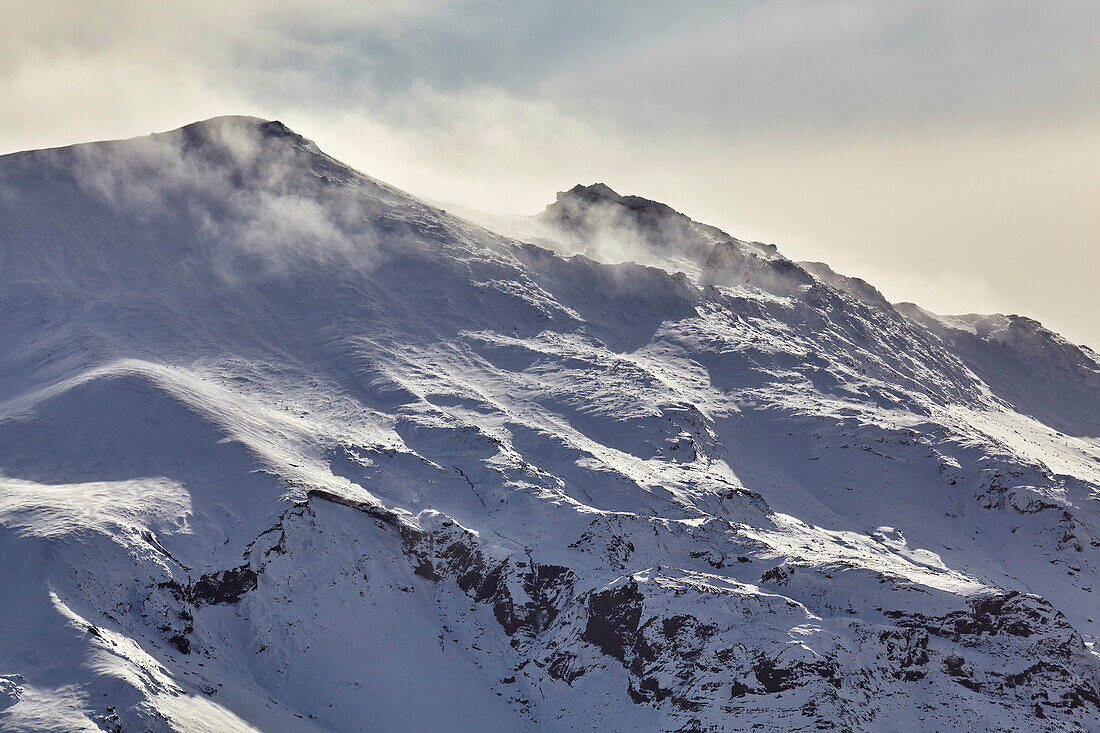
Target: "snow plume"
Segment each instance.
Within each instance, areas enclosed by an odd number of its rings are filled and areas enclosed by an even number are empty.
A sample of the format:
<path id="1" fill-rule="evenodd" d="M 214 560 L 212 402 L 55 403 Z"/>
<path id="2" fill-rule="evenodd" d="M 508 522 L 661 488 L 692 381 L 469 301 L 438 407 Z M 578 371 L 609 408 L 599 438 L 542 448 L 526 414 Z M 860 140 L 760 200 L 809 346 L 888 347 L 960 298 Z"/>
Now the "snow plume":
<path id="1" fill-rule="evenodd" d="M 329 159 L 311 143 L 277 123 L 233 116 L 198 123 L 171 132 L 123 142 L 81 146 L 70 149 L 76 184 L 144 225 L 163 220 L 165 211 L 183 212 L 175 233 L 165 233 L 169 239 L 192 236 L 198 245 L 211 250 L 225 275 L 240 276 L 241 264 L 264 271 L 284 271 L 303 259 L 341 258 L 359 267 L 370 266 L 375 245 L 368 228 L 361 225 L 368 213 L 358 187 L 363 177 Z M 322 199 L 316 196 L 317 178 L 336 185 L 335 195 Z"/>
<path id="2" fill-rule="evenodd" d="M 647 262 L 649 249 L 647 238 L 622 207 L 614 204 L 602 203 L 589 208 L 585 213 L 583 241 L 585 253 L 598 259 L 609 262 L 638 261 Z"/>
<path id="3" fill-rule="evenodd" d="M 552 232 L 547 238 L 560 240 L 563 248 L 573 253 L 580 252 L 603 262 L 618 262 L 633 261 L 644 264 L 665 265 L 676 258 L 701 265 L 710 256 L 716 243 L 731 238 L 719 230 L 697 223 L 666 205 L 637 196 L 621 196 L 605 184 L 598 183 L 588 186 L 579 185 L 568 191 L 559 193 L 556 200 L 538 219 Z"/>

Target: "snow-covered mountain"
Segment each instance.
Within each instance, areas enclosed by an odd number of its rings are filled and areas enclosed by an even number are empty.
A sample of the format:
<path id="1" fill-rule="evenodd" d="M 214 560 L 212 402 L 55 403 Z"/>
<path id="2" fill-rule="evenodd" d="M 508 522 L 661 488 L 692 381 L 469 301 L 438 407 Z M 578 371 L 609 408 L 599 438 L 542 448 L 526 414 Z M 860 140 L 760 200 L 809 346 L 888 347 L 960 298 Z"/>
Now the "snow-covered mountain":
<path id="1" fill-rule="evenodd" d="M 1100 358 L 1020 316 L 937 316 L 910 304 L 891 305 L 872 285 L 699 223 L 661 204 L 596 185 L 571 189 L 528 225 L 540 234 L 523 243 L 463 220 L 348 168 L 278 122 L 229 116 L 149 137 L 0 156 L 0 730 L 382 730 L 1100 730 L 1100 610 L 1093 593 L 1100 554 Z"/>

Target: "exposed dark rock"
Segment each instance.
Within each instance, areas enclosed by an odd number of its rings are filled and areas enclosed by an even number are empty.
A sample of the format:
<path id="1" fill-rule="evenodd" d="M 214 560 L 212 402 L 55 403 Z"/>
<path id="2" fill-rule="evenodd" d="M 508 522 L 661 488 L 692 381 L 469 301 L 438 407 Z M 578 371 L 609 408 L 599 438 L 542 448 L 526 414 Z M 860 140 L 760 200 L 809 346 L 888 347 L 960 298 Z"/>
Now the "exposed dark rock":
<path id="1" fill-rule="evenodd" d="M 182 585 L 173 579 L 159 584 L 158 587 L 169 590 L 177 599 L 197 606 L 222 603 L 229 604 L 238 602 L 243 595 L 257 586 L 258 574 L 246 565 L 240 567 L 202 575 L 197 582 Z M 182 618 L 184 613 L 190 614 L 185 610 L 180 612 Z"/>
<path id="2" fill-rule="evenodd" d="M 797 676 L 794 669 L 777 668 L 772 661 L 766 660 L 758 665 L 754 671 L 757 680 L 762 685 L 765 692 L 772 693 L 780 692 L 793 687 L 792 680 Z"/>
<path id="3" fill-rule="evenodd" d="M 257 573 L 246 565 L 240 567 L 210 574 L 205 574 L 195 583 L 191 586 L 187 593 L 189 601 L 194 605 L 219 604 L 230 604 L 237 603 L 243 595 L 257 587 Z"/>
<path id="4" fill-rule="evenodd" d="M 626 661 L 626 649 L 635 642 L 641 617 L 641 610 L 643 598 L 637 587 L 637 583 L 632 577 L 622 586 L 608 590 L 594 593 L 588 599 L 588 622 L 581 638 L 599 648 L 602 652 L 622 661 Z"/>
<path id="5" fill-rule="evenodd" d="M 769 582 L 779 585 L 785 584 L 789 579 L 793 571 L 789 566 L 782 564 L 765 571 L 761 576 L 760 582 L 764 583 Z"/>
<path id="6" fill-rule="evenodd" d="M 189 654 L 191 650 L 191 643 L 189 638 L 184 634 L 180 633 L 172 636 L 167 640 L 171 643 L 183 654 Z"/>

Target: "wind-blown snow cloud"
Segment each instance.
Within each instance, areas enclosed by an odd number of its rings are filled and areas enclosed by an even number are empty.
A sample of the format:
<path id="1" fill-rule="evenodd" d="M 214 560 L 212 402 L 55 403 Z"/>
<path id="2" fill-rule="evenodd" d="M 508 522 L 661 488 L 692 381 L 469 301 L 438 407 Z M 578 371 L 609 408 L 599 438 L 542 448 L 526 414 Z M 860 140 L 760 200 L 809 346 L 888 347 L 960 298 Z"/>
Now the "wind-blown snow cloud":
<path id="1" fill-rule="evenodd" d="M 341 159 L 413 193 L 491 211 L 534 212 L 576 182 L 605 181 L 621 192 L 653 197 L 744 238 L 777 242 L 790 257 L 828 261 L 839 270 L 873 279 L 892 300 L 915 300 L 936 311 L 1011 311 L 1032 314 L 1074 339 L 1100 345 L 1092 277 L 1100 268 L 1095 239 L 1100 223 L 1094 202 L 1100 167 L 1100 65 L 1100 6 L 1088 2 L 699 3 L 500 3 L 487 0 L 339 2 L 320 7 L 297 0 L 156 4 L 119 0 L 84 5 L 49 1 L 9 4 L 0 36 L 0 152 L 147 133 L 219 114 L 244 113 L 281 119 Z"/>
<path id="2" fill-rule="evenodd" d="M 234 117 L 208 121 L 188 134 L 174 133 L 144 137 L 119 145 L 110 144 L 74 147 L 72 160 L 76 183 L 89 193 L 109 200 L 114 208 L 160 228 L 165 239 L 192 239 L 214 260 L 221 275 L 235 280 L 290 270 L 308 260 L 339 258 L 342 266 L 371 267 L 377 255 L 372 227 L 363 225 L 372 212 L 365 210 L 370 200 L 358 194 L 357 186 L 333 186 L 322 200 L 314 194 L 315 178 L 304 167 L 313 153 L 299 149 L 295 140 L 281 139 L 277 133 L 266 133 L 256 119 Z M 162 220 L 165 210 L 179 212 L 179 219 Z"/>

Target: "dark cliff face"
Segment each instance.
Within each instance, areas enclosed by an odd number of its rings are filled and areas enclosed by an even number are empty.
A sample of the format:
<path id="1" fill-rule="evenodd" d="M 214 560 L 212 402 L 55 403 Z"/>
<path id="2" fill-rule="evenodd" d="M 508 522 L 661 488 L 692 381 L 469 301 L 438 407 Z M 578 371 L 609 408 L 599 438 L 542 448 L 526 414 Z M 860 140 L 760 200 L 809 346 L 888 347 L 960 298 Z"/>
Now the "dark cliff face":
<path id="1" fill-rule="evenodd" d="M 538 552 L 518 561 L 485 553 L 478 538 L 454 525 L 427 534 L 404 529 L 396 517 L 386 517 L 379 527 L 401 536 L 409 571 L 434 585 L 458 589 L 473 602 L 488 607 L 512 649 L 514 671 L 533 670 L 573 687 L 585 676 L 597 677 L 611 664 L 626 673 L 624 694 L 636 705 L 658 708 L 674 730 L 701 731 L 762 709 L 789 710 L 805 724 L 824 729 L 857 730 L 877 719 L 892 720 L 883 702 L 897 696 L 922 694 L 932 685 L 1015 710 L 1010 719 L 1079 720 L 1100 715 L 1100 680 L 1088 671 L 1088 652 L 1081 637 L 1056 609 L 1040 598 L 1015 592 L 978 595 L 940 616 L 904 610 L 906 593 L 890 592 L 887 578 L 878 621 L 851 620 L 825 623 L 836 639 L 836 646 L 818 646 L 813 654 L 791 655 L 764 631 L 773 621 L 785 628 L 801 615 L 808 624 L 813 617 L 784 599 L 754 597 L 746 587 L 712 576 L 670 568 L 621 577 L 599 589 L 578 588 L 578 576 L 571 568 L 538 563 Z M 778 565 L 762 573 L 760 582 L 785 587 L 811 581 L 819 570 Z M 747 557 L 736 564 L 750 573 L 756 565 Z M 313 497 L 352 506 L 334 496 L 315 493 Z M 378 511 L 362 504 L 353 507 L 377 517 Z M 844 637 L 858 639 L 858 649 L 840 640 Z M 515 684 L 514 674 L 501 682 Z"/>

